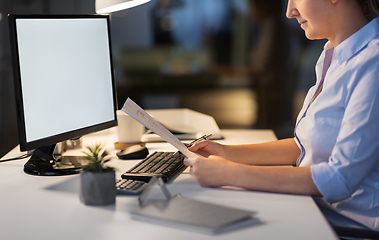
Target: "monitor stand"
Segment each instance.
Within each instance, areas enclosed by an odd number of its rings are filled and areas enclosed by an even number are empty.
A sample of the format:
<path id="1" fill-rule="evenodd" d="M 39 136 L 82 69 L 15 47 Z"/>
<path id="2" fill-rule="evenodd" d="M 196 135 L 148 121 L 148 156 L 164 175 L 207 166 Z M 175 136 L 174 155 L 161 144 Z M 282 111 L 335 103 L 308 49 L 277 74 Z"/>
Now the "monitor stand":
<path id="1" fill-rule="evenodd" d="M 25 163 L 24 168 L 24 172 L 28 174 L 34 175 L 47 176 L 52 176 L 67 175 L 76 174 L 80 173 L 81 169 L 81 162 L 80 157 L 76 156 L 61 156 L 57 157 L 54 155 L 54 151 L 56 144 L 52 145 L 35 149 L 33 154 L 31 158 Z"/>

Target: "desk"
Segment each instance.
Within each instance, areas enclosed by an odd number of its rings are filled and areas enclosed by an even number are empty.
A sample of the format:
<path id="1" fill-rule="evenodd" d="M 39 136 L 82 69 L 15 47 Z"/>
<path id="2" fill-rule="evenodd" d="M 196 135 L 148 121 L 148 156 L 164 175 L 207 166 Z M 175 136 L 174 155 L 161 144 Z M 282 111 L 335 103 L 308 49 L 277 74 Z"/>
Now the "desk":
<path id="1" fill-rule="evenodd" d="M 212 236 L 136 221 L 131 218 L 130 211 L 140 208 L 136 196 L 117 196 L 116 205 L 100 207 L 86 206 L 80 202 L 78 192 L 79 179 L 77 175 L 70 176 L 48 177 L 31 176 L 23 173 L 23 165 L 26 160 L 18 160 L 0 164 L 0 239 L 8 240 L 19 239 L 52 239 L 56 240 L 65 239 L 89 239 L 93 240 L 114 239 L 136 239 L 140 240 L 163 239 L 167 240 L 174 239 L 263 239 L 317 240 L 338 239 L 313 201 L 311 197 L 240 190 L 209 188 L 202 188 L 187 170 L 183 173 L 172 183 L 167 186 L 172 194 L 179 192 L 185 197 L 232 207 L 236 207 L 252 211 L 257 211 L 257 215 L 264 224 L 240 230 Z M 228 144 L 253 143 L 275 140 L 276 138 L 272 131 L 266 130 L 222 130 L 225 140 L 220 141 Z M 115 128 L 83 137 L 83 145 L 92 145 L 96 143 L 105 143 L 113 156 L 116 151 L 113 147 L 113 142 L 117 141 Z M 114 157 L 110 163 L 118 168 L 117 177 L 137 162 L 120 160 Z M 173 147 L 166 143 L 148 143 L 147 146 L 151 152 L 157 150 L 174 151 Z M 20 155 L 18 146 L 6 155 L 4 159 Z"/>

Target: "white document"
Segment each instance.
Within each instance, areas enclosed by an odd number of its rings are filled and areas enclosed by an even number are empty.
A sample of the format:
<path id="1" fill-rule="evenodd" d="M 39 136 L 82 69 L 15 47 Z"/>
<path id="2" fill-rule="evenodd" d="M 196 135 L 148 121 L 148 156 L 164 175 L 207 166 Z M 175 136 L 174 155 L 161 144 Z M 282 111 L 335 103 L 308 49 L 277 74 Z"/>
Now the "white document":
<path id="1" fill-rule="evenodd" d="M 168 130 L 158 122 L 132 100 L 129 97 L 124 104 L 122 111 L 126 113 L 142 124 L 149 129 L 158 135 L 177 149 L 188 158 L 194 157 L 198 157 L 200 156 L 188 150 L 186 146 L 176 137 Z"/>

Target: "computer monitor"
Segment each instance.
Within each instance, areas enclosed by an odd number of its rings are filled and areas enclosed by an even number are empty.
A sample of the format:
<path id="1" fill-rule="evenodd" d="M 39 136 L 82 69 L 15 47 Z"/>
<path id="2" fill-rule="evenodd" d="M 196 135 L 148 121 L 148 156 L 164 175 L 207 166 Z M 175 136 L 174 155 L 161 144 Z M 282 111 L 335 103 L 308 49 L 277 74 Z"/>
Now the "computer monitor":
<path id="1" fill-rule="evenodd" d="M 80 160 L 74 157 L 67 157 L 72 164 L 62 167 L 63 160 L 55 158 L 53 153 L 56 144 L 66 140 L 78 138 L 86 134 L 106 129 L 117 125 L 116 111 L 117 109 L 115 85 L 112 62 L 109 22 L 109 17 L 102 15 L 9 15 L 12 54 L 20 150 L 24 151 L 35 149 L 32 157 L 24 166 L 24 171 L 29 174 L 40 175 L 63 175 L 76 173 L 80 172 Z"/>

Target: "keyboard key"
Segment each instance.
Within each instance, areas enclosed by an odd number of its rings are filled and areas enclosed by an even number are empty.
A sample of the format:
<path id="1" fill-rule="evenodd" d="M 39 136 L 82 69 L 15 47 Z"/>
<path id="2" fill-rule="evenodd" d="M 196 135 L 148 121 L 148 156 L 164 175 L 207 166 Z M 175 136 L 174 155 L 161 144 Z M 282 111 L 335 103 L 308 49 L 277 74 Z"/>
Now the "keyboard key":
<path id="1" fill-rule="evenodd" d="M 146 182 L 137 181 L 133 180 L 125 179 L 117 179 L 116 182 L 116 190 L 117 194 L 132 195 L 138 195 L 143 191 L 147 184 Z"/>
<path id="2" fill-rule="evenodd" d="M 180 153 L 176 154 L 173 152 L 154 152 L 141 161 L 123 174 L 122 177 L 124 179 L 128 179 L 141 181 L 148 182 L 153 176 L 157 176 L 162 178 L 166 182 L 169 180 L 178 172 L 185 169 L 187 167 L 183 163 L 184 155 Z"/>

